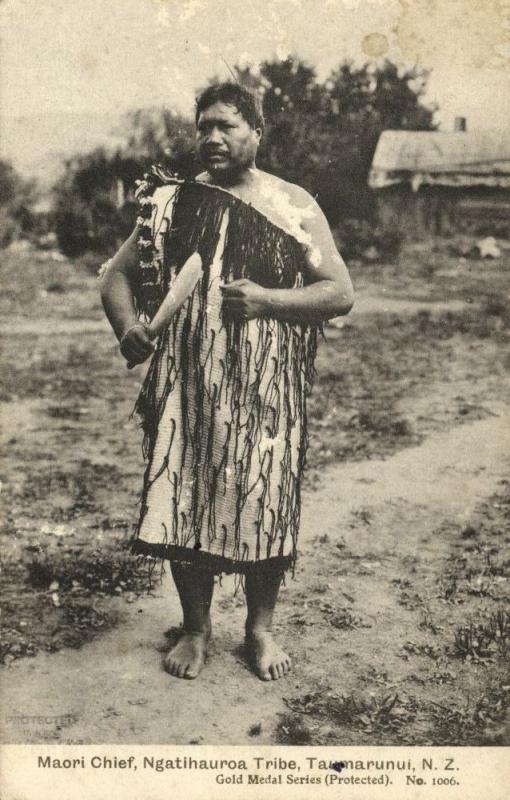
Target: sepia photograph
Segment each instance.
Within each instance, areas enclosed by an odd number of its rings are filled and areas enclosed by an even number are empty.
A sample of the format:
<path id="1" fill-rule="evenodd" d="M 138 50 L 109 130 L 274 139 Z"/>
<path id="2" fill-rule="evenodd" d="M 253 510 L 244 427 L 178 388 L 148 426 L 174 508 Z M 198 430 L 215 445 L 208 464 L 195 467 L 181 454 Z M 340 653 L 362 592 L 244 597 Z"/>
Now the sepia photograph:
<path id="1" fill-rule="evenodd" d="M 140 781 L 184 771 L 211 797 L 305 797 L 303 784 L 386 784 L 440 787 L 443 797 L 468 797 L 452 757 L 463 748 L 495 753 L 509 744 L 510 340 L 510 16 L 503 0 L 251 0 L 87 0 L 81 4 L 0 1 L 0 253 L 3 355 L 1 396 L 2 744 L 31 754 L 35 780 L 87 780 L 87 772 Z M 410 748 L 447 748 L 445 765 L 419 758 L 418 779 Z M 15 781 L 4 797 L 51 797 L 47 793 L 15 794 Z M 486 797 L 501 798 L 494 773 Z M 367 762 L 371 750 L 392 753 Z M 318 759 L 323 747 L 337 760 Z M 366 753 L 352 761 L 350 748 Z"/>

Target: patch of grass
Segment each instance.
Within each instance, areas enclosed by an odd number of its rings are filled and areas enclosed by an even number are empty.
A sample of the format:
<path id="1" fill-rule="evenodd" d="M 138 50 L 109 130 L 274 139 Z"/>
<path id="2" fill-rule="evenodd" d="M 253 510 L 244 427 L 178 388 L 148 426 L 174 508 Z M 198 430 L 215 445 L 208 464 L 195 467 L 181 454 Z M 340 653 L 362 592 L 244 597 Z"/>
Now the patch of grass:
<path id="1" fill-rule="evenodd" d="M 508 601 L 508 578 L 510 574 L 510 562 L 505 553 L 506 545 L 510 539 L 510 491 L 507 483 L 502 483 L 502 488 L 489 499 L 479 504 L 474 511 L 470 520 L 463 526 L 441 526 L 435 533 L 442 533 L 444 527 L 446 535 L 452 538 L 456 552 L 446 560 L 444 569 L 438 580 L 438 597 L 448 602 L 458 604 L 467 602 L 473 597 L 490 599 L 500 604 Z"/>
<path id="2" fill-rule="evenodd" d="M 404 437 L 416 440 L 412 425 L 410 421 L 397 415 L 390 415 L 383 410 L 376 410 L 367 409 L 359 412 L 358 416 L 351 423 L 354 427 L 358 427 L 368 432 L 374 436 L 385 436 Z"/>
<path id="3" fill-rule="evenodd" d="M 365 683 L 372 686 L 376 684 L 380 686 L 388 686 L 391 680 L 386 670 L 381 670 L 376 667 L 372 665 L 367 668 L 366 673 L 360 676 L 361 680 Z"/>
<path id="4" fill-rule="evenodd" d="M 56 419 L 60 419 L 78 421 L 83 418 L 84 411 L 83 409 L 61 405 L 54 405 L 56 406 L 51 406 L 44 410 L 49 417 Z"/>
<path id="5" fill-rule="evenodd" d="M 442 655 L 442 650 L 435 645 L 427 642 L 425 643 L 417 643 L 413 641 L 408 641 L 403 645 L 402 650 L 404 655 L 416 655 L 425 656 L 435 661 L 439 660 Z"/>
<path id="6" fill-rule="evenodd" d="M 491 613 L 483 620 L 479 622 L 471 622 L 457 627 L 454 633 L 454 655 L 461 658 L 475 661 L 492 658 L 498 652 L 506 654 L 510 637 L 510 614 L 506 609 L 498 608 L 495 612 Z"/>
<path id="7" fill-rule="evenodd" d="M 62 597 L 58 607 L 54 606 L 52 595 L 39 592 L 33 592 L 17 597 L 4 598 L 2 603 L 3 631 L 0 656 L 2 663 L 9 663 L 16 659 L 34 655 L 40 650 L 55 652 L 65 647 L 78 648 L 95 637 L 99 633 L 109 629 L 119 622 L 120 616 L 118 610 L 105 607 L 102 601 L 87 596 L 67 595 Z"/>
<path id="8" fill-rule="evenodd" d="M 508 728 L 508 710 L 510 706 L 510 685 L 501 684 L 489 686 L 477 700 L 473 716 L 478 729 L 477 738 L 477 744 L 486 744 L 503 745 L 509 743 Z"/>
<path id="9" fill-rule="evenodd" d="M 441 685 L 452 685 L 456 682 L 457 678 L 457 673 L 456 673 L 450 669 L 443 669 L 435 670 L 430 677 L 426 682 L 429 680 L 433 683 Z"/>
<path id="10" fill-rule="evenodd" d="M 329 692 L 316 692 L 311 694 L 290 698 L 284 698 L 287 705 L 294 714 L 309 715 L 323 722 L 332 723 L 336 726 L 342 726 L 369 734 L 393 733 L 398 736 L 415 717 L 417 712 L 417 706 L 414 698 L 401 699 L 398 694 L 363 695 L 359 694 L 337 694 Z"/>
<path id="11" fill-rule="evenodd" d="M 434 238 L 405 247 L 399 257 L 390 262 L 374 265 L 353 263 L 350 268 L 355 285 L 367 282 L 384 287 L 387 297 L 414 298 L 423 302 L 475 299 L 484 303 L 486 298 L 505 296 L 509 261 L 508 251 L 500 258 L 493 261 L 470 256 L 469 260 L 459 261 L 459 256 L 469 254 L 474 256 L 473 249 L 477 237 L 463 237 L 462 240 L 449 240 Z"/>
<path id="12" fill-rule="evenodd" d="M 510 320 L 510 299 L 507 293 L 489 291 L 483 299 L 482 306 L 482 312 L 491 317 L 500 317 L 507 324 Z"/>
<path id="13" fill-rule="evenodd" d="M 430 630 L 432 634 L 436 636 L 442 632 L 444 628 L 435 622 L 431 611 L 429 607 L 425 605 L 422 609 L 420 622 L 419 625 L 420 629 L 425 630 Z"/>
<path id="14" fill-rule="evenodd" d="M 282 714 L 276 728 L 275 737 L 277 743 L 287 745 L 300 745 L 309 744 L 312 740 L 312 733 L 307 725 L 297 715 L 291 714 Z"/>
<path id="15" fill-rule="evenodd" d="M 451 603 L 456 602 L 459 580 L 458 576 L 452 573 L 441 580 L 439 597 Z"/>
<path id="16" fill-rule="evenodd" d="M 79 587 L 90 592 L 101 592 L 107 595 L 127 591 L 138 591 L 143 583 L 147 585 L 149 575 L 140 558 L 133 557 L 126 552 L 116 552 L 106 551 L 99 548 L 84 552 L 80 546 L 60 552 L 53 548 L 42 550 L 31 560 L 27 564 L 27 582 L 30 587 L 40 590 L 48 590 L 51 585 L 57 583 L 60 591 L 70 591 Z"/>
<path id="17" fill-rule="evenodd" d="M 508 744 L 509 738 L 508 733 L 507 716 L 510 705 L 510 685 L 504 684 L 501 676 L 499 680 L 490 685 L 474 700 L 468 697 L 464 705 L 455 707 L 444 704 L 431 702 L 426 709 L 427 716 L 432 720 L 432 725 L 429 731 L 430 744 L 436 745 L 469 745 L 473 746 L 494 745 L 500 746 Z"/>
<path id="18" fill-rule="evenodd" d="M 284 698 L 284 701 L 291 711 L 295 713 L 316 715 L 321 713 L 325 692 L 317 690 L 313 692 L 308 693 L 291 698 Z"/>
<path id="19" fill-rule="evenodd" d="M 111 464 L 95 463 L 83 458 L 73 463 L 72 470 L 51 465 L 50 468 L 33 470 L 20 487 L 14 493 L 14 501 L 30 508 L 35 508 L 51 499 L 51 517 L 53 521 L 69 521 L 81 516 L 85 512 L 96 512 L 100 510 L 99 500 L 100 492 L 111 491 L 120 483 L 124 476 L 121 470 Z"/>
<path id="20" fill-rule="evenodd" d="M 100 303 L 96 277 L 97 268 L 102 258 L 96 254 L 93 259 L 96 270 L 91 269 L 84 259 L 57 261 L 45 258 L 45 252 L 34 248 L 24 252 L 16 252 L 6 249 L 0 250 L 0 273 L 3 290 L 0 300 L 0 310 L 5 314 L 16 314 L 27 318 L 42 317 L 46 320 L 53 315 L 60 319 L 78 317 L 89 319 L 93 316 L 97 318 L 100 313 Z"/>
<path id="21" fill-rule="evenodd" d="M 458 334 L 477 339 L 495 338 L 503 342 L 507 339 L 503 326 L 503 320 L 500 314 L 494 314 L 485 309 L 470 308 L 464 312 L 453 312 L 449 311 L 442 314 L 436 322 L 440 338 L 449 339 Z"/>
<path id="22" fill-rule="evenodd" d="M 372 626 L 365 622 L 358 616 L 353 613 L 351 609 L 345 608 L 344 609 L 336 610 L 329 614 L 327 618 L 330 625 L 335 628 L 341 630 L 352 630 L 360 627 L 369 628 Z"/>
<path id="23" fill-rule="evenodd" d="M 437 745 L 442 743 L 450 745 L 461 744 L 466 744 L 466 739 L 472 736 L 475 728 L 474 721 L 468 707 L 464 708 L 458 708 L 445 704 L 431 703 L 429 707 L 429 715 L 432 719 L 433 723 L 430 732 L 432 743 Z"/>
<path id="24" fill-rule="evenodd" d="M 398 603 L 409 610 L 412 611 L 423 607 L 424 603 L 423 597 L 417 592 L 411 590 L 414 585 L 414 583 L 408 579 L 395 578 L 390 581 L 399 590 Z"/>
<path id="25" fill-rule="evenodd" d="M 410 592 L 404 589 L 399 593 L 398 603 L 407 609 L 411 611 L 418 609 L 422 606 L 423 600 L 420 594 L 414 591 Z"/>
<path id="26" fill-rule="evenodd" d="M 320 609 L 323 616 L 332 627 L 341 630 L 353 630 L 359 628 L 368 628 L 372 627 L 370 623 L 366 622 L 362 617 L 354 613 L 353 609 L 348 607 L 337 607 L 328 603 L 320 605 Z"/>
<path id="27" fill-rule="evenodd" d="M 486 629 L 494 640 L 499 644 L 505 646 L 508 642 L 510 638 L 510 614 L 505 608 L 498 608 L 495 613 L 490 614 L 485 625 Z"/>
<path id="28" fill-rule="evenodd" d="M 454 654 L 459 657 L 470 660 L 477 660 L 489 658 L 493 656 L 496 649 L 495 641 L 489 633 L 481 626 L 472 623 L 460 626 L 456 630 L 454 636 Z"/>
<path id="29" fill-rule="evenodd" d="M 373 625 L 355 612 L 351 606 L 342 606 L 323 599 L 322 595 L 331 591 L 330 585 L 324 590 L 323 585 L 319 584 L 315 588 L 311 587 L 310 591 L 320 596 L 308 598 L 301 604 L 302 608 L 293 612 L 289 618 L 290 623 L 301 627 L 311 626 L 320 622 L 325 621 L 334 628 L 341 630 L 351 630 L 359 628 L 369 628 Z M 354 601 L 352 597 L 344 594 L 350 601 Z"/>
<path id="30" fill-rule="evenodd" d="M 450 382 L 454 365 L 455 377 L 462 381 L 469 380 L 472 374 L 473 347 L 480 341 L 491 338 L 491 349 L 477 366 L 483 373 L 479 378 L 502 373 L 502 356 L 509 339 L 502 316 L 467 304 L 464 311 L 431 314 L 427 311 L 405 316 L 377 313 L 367 315 L 362 324 L 346 322 L 341 329 L 326 333 L 326 342 L 321 343 L 318 354 L 316 386 L 309 400 L 310 448 L 308 463 L 311 471 L 332 462 L 347 459 L 352 461 L 389 455 L 403 448 L 419 444 L 428 431 L 426 414 L 420 417 L 401 410 L 400 403 L 411 395 L 422 396 L 431 383 Z M 481 418 L 489 413 L 478 401 L 473 386 L 473 396 L 464 396 L 454 417 L 456 423 Z M 446 408 L 441 411 L 443 425 L 451 424 L 452 408 Z M 434 426 L 441 427 L 441 421 L 434 408 Z M 314 481 L 309 474 L 308 484 Z"/>
<path id="31" fill-rule="evenodd" d="M 137 379 L 130 371 L 121 369 L 122 363 L 113 337 L 100 330 L 96 331 L 84 331 L 75 342 L 71 342 L 71 336 L 66 334 L 39 336 L 35 333 L 22 331 L 18 336 L 5 339 L 5 360 L 11 365 L 3 377 L 3 391 L 8 395 L 29 399 L 37 398 L 47 400 L 53 408 L 57 406 L 73 409 L 86 404 L 92 398 L 122 399 L 128 392 L 136 396 Z M 20 349 L 25 353 L 24 359 L 19 358 Z"/>
<path id="32" fill-rule="evenodd" d="M 119 618 L 119 612 L 107 604 L 106 597 L 126 597 L 129 602 L 137 596 L 149 592 L 158 576 L 152 574 L 157 561 L 148 566 L 141 557 L 130 556 L 121 542 L 108 549 L 93 548 L 86 542 L 60 542 L 56 544 L 32 545 L 25 550 L 26 555 L 20 559 L 2 557 L 2 570 L 5 589 L 2 593 L 3 638 L 1 655 L 3 662 L 33 655 L 39 650 L 55 651 L 65 647 L 79 647 L 99 633 L 115 625 Z"/>
<path id="33" fill-rule="evenodd" d="M 91 639 L 98 633 L 114 627 L 119 621 L 120 615 L 116 611 L 99 608 L 89 602 L 88 598 L 77 598 L 68 598 L 63 608 L 62 620 L 54 630 L 52 636 L 52 640 L 47 648 L 50 652 L 66 647 L 78 648 Z"/>

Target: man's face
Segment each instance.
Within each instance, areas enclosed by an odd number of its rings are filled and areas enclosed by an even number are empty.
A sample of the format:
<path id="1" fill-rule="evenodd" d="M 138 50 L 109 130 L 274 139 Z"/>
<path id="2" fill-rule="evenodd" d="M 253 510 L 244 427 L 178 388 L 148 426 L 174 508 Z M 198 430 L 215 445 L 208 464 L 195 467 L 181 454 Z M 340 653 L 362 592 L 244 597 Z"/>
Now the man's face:
<path id="1" fill-rule="evenodd" d="M 233 174 L 241 172 L 253 164 L 260 140 L 261 131 L 250 126 L 235 106 L 218 101 L 201 112 L 198 119 L 196 137 L 198 154 L 201 162 L 208 172 L 215 178 L 219 180 Z"/>

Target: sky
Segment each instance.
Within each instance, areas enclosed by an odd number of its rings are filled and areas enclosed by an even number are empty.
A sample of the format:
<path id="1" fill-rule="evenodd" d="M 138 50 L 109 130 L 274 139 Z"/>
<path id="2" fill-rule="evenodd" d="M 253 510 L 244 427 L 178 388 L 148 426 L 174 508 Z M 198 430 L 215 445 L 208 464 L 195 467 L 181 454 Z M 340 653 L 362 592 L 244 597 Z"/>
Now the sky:
<path id="1" fill-rule="evenodd" d="M 25 170 L 39 169 L 56 154 L 64 155 L 108 138 L 113 123 L 127 109 L 164 105 L 190 114 L 195 91 L 213 76 L 229 77 L 227 64 L 246 63 L 256 67 L 262 60 L 297 55 L 315 68 L 322 79 L 346 57 L 357 62 L 386 57 L 405 67 L 416 65 L 432 70 L 427 98 L 441 107 L 437 119 L 442 129 L 451 130 L 455 116 L 466 116 L 470 130 L 507 126 L 510 115 L 510 45 L 509 0 L 267 0 L 85 0 L 66 2 L 59 0 L 0 0 L 1 49 L 0 110 L 1 152 Z"/>

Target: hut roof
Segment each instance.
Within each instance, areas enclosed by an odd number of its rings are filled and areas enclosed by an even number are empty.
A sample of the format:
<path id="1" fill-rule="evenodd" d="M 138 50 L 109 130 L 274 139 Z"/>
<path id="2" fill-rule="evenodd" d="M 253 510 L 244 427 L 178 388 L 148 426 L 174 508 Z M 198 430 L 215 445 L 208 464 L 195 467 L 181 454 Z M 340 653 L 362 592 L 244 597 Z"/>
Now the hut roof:
<path id="1" fill-rule="evenodd" d="M 369 186 L 376 189 L 400 183 L 410 183 L 416 190 L 420 185 L 471 186 L 482 185 L 510 188 L 510 134 L 506 131 L 493 130 L 474 132 L 451 132 L 386 130 L 380 136 L 374 156 L 369 176 Z"/>

